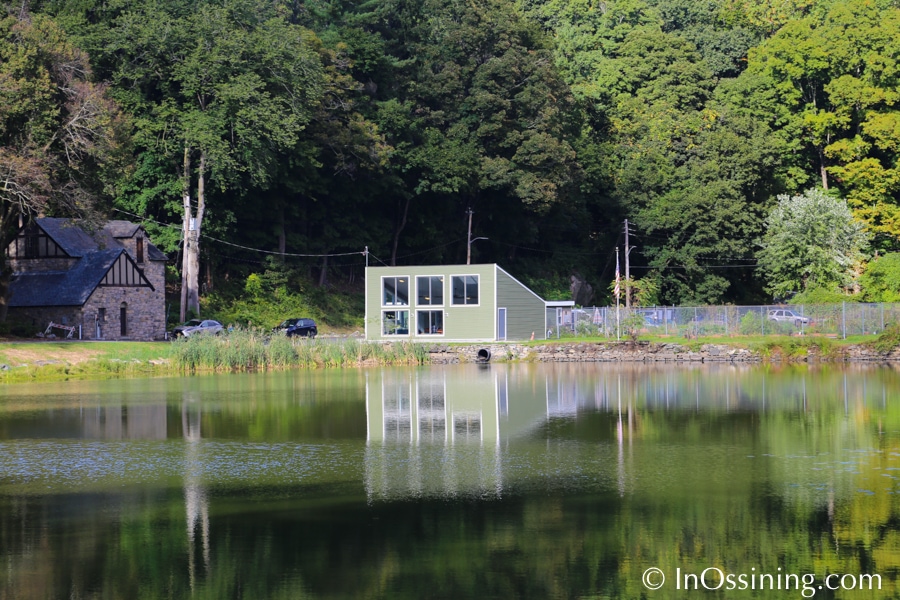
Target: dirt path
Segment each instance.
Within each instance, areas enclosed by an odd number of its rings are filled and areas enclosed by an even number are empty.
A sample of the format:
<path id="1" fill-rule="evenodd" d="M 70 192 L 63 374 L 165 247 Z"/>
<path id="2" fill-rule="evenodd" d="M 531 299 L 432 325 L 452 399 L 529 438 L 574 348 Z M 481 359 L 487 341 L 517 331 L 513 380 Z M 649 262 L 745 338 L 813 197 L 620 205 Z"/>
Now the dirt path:
<path id="1" fill-rule="evenodd" d="M 32 343 L 24 343 L 7 346 L 0 350 L 0 362 L 4 362 L 12 366 L 17 366 L 36 363 L 40 361 L 56 361 L 77 364 L 97 357 L 105 353 L 101 350 L 86 349 L 83 345 L 68 347 L 64 344 L 52 342 L 36 342 Z"/>

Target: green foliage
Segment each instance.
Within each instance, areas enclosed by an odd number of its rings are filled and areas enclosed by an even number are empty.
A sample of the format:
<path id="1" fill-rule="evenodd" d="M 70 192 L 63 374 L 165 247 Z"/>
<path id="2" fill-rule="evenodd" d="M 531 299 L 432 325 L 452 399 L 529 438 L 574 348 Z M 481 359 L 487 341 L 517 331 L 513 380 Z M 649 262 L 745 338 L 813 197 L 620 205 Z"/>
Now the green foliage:
<path id="1" fill-rule="evenodd" d="M 857 298 L 837 290 L 821 287 L 814 288 L 805 290 L 795 295 L 789 300 L 789 304 L 796 305 L 812 305 L 839 304 L 843 302 L 856 302 Z"/>
<path id="2" fill-rule="evenodd" d="M 766 340 L 761 343 L 751 345 L 752 349 L 760 353 L 764 358 L 771 359 L 787 360 L 804 359 L 811 355 L 827 358 L 835 353 L 837 349 L 836 344 L 830 339 L 818 337 L 781 337 L 783 338 Z"/>
<path id="3" fill-rule="evenodd" d="M 639 279 L 635 279 L 630 282 L 630 286 L 632 295 L 632 306 L 655 306 L 659 304 L 659 289 L 660 287 L 658 278 L 653 276 L 648 276 Z"/>
<path id="4" fill-rule="evenodd" d="M 754 311 L 750 311 L 743 316 L 740 321 L 739 331 L 741 335 L 756 335 L 764 333 L 765 319 Z"/>
<path id="5" fill-rule="evenodd" d="M 389 1 L 378 3 L 122 2 L 32 2 L 37 15 L 3 18 L 0 30 L 0 153 L 5 182 L 0 204 L 8 208 L 25 198 L 25 212 L 79 210 L 111 199 L 126 212 L 144 216 L 154 241 L 180 270 L 185 148 L 192 160 L 188 180 L 208 175 L 201 273 L 210 267 L 203 312 L 222 309 L 232 320 L 280 321 L 263 301 L 352 327 L 360 322 L 361 304 L 340 293 L 333 313 L 325 294 L 331 279 L 359 283 L 363 258 L 319 256 L 363 249 L 389 264 L 463 263 L 467 207 L 474 209 L 475 262 L 500 262 L 547 299 L 569 297 L 568 276 L 577 271 L 598 290 L 612 278 L 611 260 L 625 217 L 632 223 L 637 247 L 630 256 L 638 294 L 643 281 L 654 286 L 636 304 L 759 303 L 767 292 L 783 296 L 817 287 L 838 288 L 847 282 L 846 268 L 763 278 L 751 266 L 775 197 L 820 185 L 840 192 L 856 216 L 867 224 L 881 253 L 900 249 L 897 68 L 900 10 L 896 2 L 857 0 L 614 0 L 597 4 L 585 0 Z M 89 136 L 74 144 L 65 122 L 80 107 L 94 107 Z M 243 248 L 311 254 L 290 268 L 273 260 L 256 269 L 261 254 Z M 899 292 L 872 280 L 866 298 L 894 299 Z M 1 215 L 6 235 L 16 222 L 14 209 Z"/>
<path id="6" fill-rule="evenodd" d="M 873 347 L 879 352 L 887 354 L 891 352 L 899 346 L 900 346 L 900 323 L 895 323 L 886 327 L 873 343 Z"/>
<path id="7" fill-rule="evenodd" d="M 776 297 L 784 298 L 793 293 L 823 287 L 846 286 L 851 283 L 854 270 L 863 258 L 862 251 L 869 239 L 862 224 L 855 219 L 845 202 L 817 189 L 812 189 L 799 196 L 779 195 L 777 204 L 768 217 L 766 232 L 762 240 L 762 249 L 758 253 L 759 265 L 767 280 L 766 289 Z"/>
<path id="8" fill-rule="evenodd" d="M 258 273 L 251 273 L 247 278 L 244 288 L 245 293 L 254 298 L 258 298 L 262 295 L 263 291 L 262 281 Z"/>
<path id="9" fill-rule="evenodd" d="M 358 366 L 369 363 L 385 365 L 414 364 L 425 364 L 428 354 L 425 345 L 416 343 L 372 344 L 355 339 L 326 340 L 299 338 L 288 338 L 280 334 L 272 335 L 258 328 L 243 328 L 239 327 L 226 334 L 215 336 L 193 336 L 176 340 L 172 344 L 171 359 L 176 368 L 187 372 L 206 371 L 241 371 L 295 367 L 305 368 Z"/>
<path id="10" fill-rule="evenodd" d="M 802 10 L 785 14 L 784 26 L 774 35 L 750 53 L 750 71 L 763 75 L 770 83 L 775 101 L 771 115 L 779 124 L 780 136 L 792 137 L 799 146 L 794 161 L 797 185 L 807 186 L 811 176 L 829 188 L 829 178 L 835 180 L 854 210 L 874 232 L 887 234 L 896 240 L 899 233 L 896 194 L 900 181 L 897 169 L 898 143 L 896 88 L 897 76 L 894 60 L 900 45 L 896 32 L 900 29 L 900 8 L 895 3 L 844 0 L 817 4 L 817 9 L 804 14 Z"/>
<path id="11" fill-rule="evenodd" d="M 128 173 L 130 142 L 128 135 L 130 124 L 110 97 L 106 86 L 95 81 L 87 54 L 75 46 L 56 22 L 44 15 L 30 15 L 23 9 L 8 10 L 5 4 L 0 19 L 0 117 L 0 241 L 4 248 L 18 227 L 19 217 L 27 221 L 37 215 L 79 216 L 99 218 L 115 190 L 117 177 Z M 0 286 L 0 294 L 5 294 L 5 286 Z"/>
<path id="12" fill-rule="evenodd" d="M 900 302 L 900 253 L 891 253 L 876 258 L 869 262 L 865 270 L 861 275 L 859 280 L 862 290 L 863 299 L 868 302 Z"/>
<path id="13" fill-rule="evenodd" d="M 639 338 L 641 330 L 644 326 L 644 316 L 640 313 L 632 311 L 633 312 L 623 319 L 621 324 L 623 332 L 633 342 L 637 342 Z"/>

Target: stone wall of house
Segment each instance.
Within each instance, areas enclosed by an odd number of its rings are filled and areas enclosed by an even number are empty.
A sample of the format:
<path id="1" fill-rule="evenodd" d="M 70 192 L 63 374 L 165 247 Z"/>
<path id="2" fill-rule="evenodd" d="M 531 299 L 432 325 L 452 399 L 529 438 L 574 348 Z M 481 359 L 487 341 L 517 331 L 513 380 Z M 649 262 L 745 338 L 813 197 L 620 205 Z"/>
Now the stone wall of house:
<path id="1" fill-rule="evenodd" d="M 157 291 L 160 291 L 164 297 L 165 281 L 165 261 L 150 261 L 146 259 L 146 248 L 145 251 L 145 262 L 137 265 L 142 268 L 144 274 Z"/>
<path id="2" fill-rule="evenodd" d="M 18 324 L 30 329 L 31 336 L 44 332 L 50 322 L 77 327 L 82 324 L 81 312 L 80 307 L 9 307 L 7 318 L 8 322 Z M 54 330 L 50 332 L 59 337 L 65 337 L 67 332 L 60 330 Z M 73 337 L 78 338 L 79 333 L 76 331 Z"/>
<path id="3" fill-rule="evenodd" d="M 65 271 L 70 269 L 79 259 L 75 258 L 50 258 L 42 257 L 38 258 L 20 259 L 8 258 L 8 265 L 13 273 L 32 272 Z"/>
<path id="4" fill-rule="evenodd" d="M 105 318 L 99 322 L 101 339 L 111 340 L 120 339 L 143 340 L 162 339 L 166 332 L 164 285 L 164 264 L 160 262 L 147 263 L 144 273 L 155 289 L 144 287 L 98 287 L 90 297 L 83 307 L 85 338 L 94 340 L 97 336 L 96 331 L 101 308 L 105 308 Z M 126 334 L 121 336 L 121 308 L 124 302 L 126 307 Z"/>
<path id="5" fill-rule="evenodd" d="M 144 274 L 155 288 L 140 287 L 98 287 L 82 307 L 41 307 L 9 308 L 8 317 L 10 321 L 32 327 L 34 334 L 42 333 L 50 322 L 81 328 L 81 339 L 128 340 L 144 340 L 163 339 L 166 330 L 164 284 L 164 262 L 147 262 Z M 123 301 L 126 305 L 126 336 L 121 336 L 121 309 Z M 56 337 L 65 337 L 66 331 L 54 330 Z M 98 321 L 102 308 L 106 310 L 102 320 Z M 97 330 L 98 323 L 101 331 L 98 339 Z"/>

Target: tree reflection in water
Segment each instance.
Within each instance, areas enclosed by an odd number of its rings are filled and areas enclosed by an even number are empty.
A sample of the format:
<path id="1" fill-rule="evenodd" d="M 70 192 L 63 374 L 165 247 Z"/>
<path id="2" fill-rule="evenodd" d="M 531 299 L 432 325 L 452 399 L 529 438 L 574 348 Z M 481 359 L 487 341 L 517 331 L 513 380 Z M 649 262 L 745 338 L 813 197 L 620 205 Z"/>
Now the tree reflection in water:
<path id="1" fill-rule="evenodd" d="M 900 405 L 895 403 L 900 377 L 892 368 L 733 366 L 678 368 L 652 366 L 492 364 L 488 365 L 284 373 L 6 387 L 0 414 L 0 598 L 139 597 L 469 598 L 638 597 L 645 593 L 640 576 L 648 566 L 697 572 L 708 566 L 791 572 L 882 573 L 885 597 L 897 594 L 895 574 L 900 568 Z M 677 597 L 674 590 L 657 590 L 656 598 Z"/>

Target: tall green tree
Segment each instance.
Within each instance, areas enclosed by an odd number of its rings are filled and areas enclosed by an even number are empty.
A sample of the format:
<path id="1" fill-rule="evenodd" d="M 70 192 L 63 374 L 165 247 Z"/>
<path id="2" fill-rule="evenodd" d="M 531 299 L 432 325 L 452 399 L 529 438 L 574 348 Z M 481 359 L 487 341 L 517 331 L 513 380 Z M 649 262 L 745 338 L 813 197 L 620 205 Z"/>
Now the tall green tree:
<path id="1" fill-rule="evenodd" d="M 747 288 L 746 271 L 718 269 L 723 265 L 739 265 L 750 256 L 747 242 L 759 233 L 762 179 L 771 171 L 766 129 L 760 126 L 745 112 L 713 97 L 715 81 L 695 47 L 681 36 L 654 28 L 633 30 L 599 73 L 606 91 L 602 97 L 610 122 L 608 147 L 614 166 L 615 196 L 635 225 L 639 252 L 650 269 L 649 275 L 659 281 L 661 301 L 676 303 L 714 303 L 741 293 L 741 289 L 731 290 L 734 283 Z"/>
<path id="2" fill-rule="evenodd" d="M 825 190 L 836 184 L 859 216 L 865 220 L 873 231 L 891 237 L 895 246 L 900 238 L 900 135 L 897 85 L 900 74 L 895 59 L 900 51 L 900 9 L 895 3 L 860 0 L 843 0 L 827 3 L 828 10 L 815 10 L 801 18 L 788 21 L 777 33 L 750 54 L 750 71 L 765 78 L 776 102 L 771 108 L 772 122 L 783 137 L 799 141 L 794 184 L 798 188 L 809 184 L 813 175 Z"/>
<path id="3" fill-rule="evenodd" d="M 894 303 L 900 301 L 900 253 L 890 253 L 875 258 L 866 265 L 866 269 L 860 276 L 859 280 L 863 299 L 868 302 L 889 302 Z"/>
<path id="4" fill-rule="evenodd" d="M 554 206 L 568 201 L 580 173 L 571 141 L 577 131 L 572 95 L 556 70 L 547 41 L 537 27 L 521 18 L 508 3 L 496 0 L 480 5 L 449 0 L 424 0 L 420 2 L 388 2 L 371 17 L 371 27 L 386 38 L 385 48 L 399 53 L 393 57 L 399 74 L 406 82 L 394 97 L 381 103 L 378 119 L 394 150 L 393 165 L 401 186 L 391 255 L 395 263 L 399 239 L 415 207 L 434 200 L 459 215 L 463 235 L 462 217 L 468 205 L 486 220 L 505 216 L 507 226 L 519 215 L 543 215 Z M 384 23 L 397 24 L 386 29 Z"/>
<path id="5" fill-rule="evenodd" d="M 101 213 L 114 193 L 115 173 L 128 167 L 127 121 L 107 93 L 107 86 L 93 82 L 88 56 L 72 44 L 56 23 L 47 17 L 21 12 L 0 17 L 0 247 L 6 247 L 20 220 L 47 214 L 88 217 Z M 5 320 L 8 273 L 0 268 L 0 321 Z"/>
<path id="6" fill-rule="evenodd" d="M 846 287 L 850 285 L 862 259 L 869 237 L 862 223 L 856 219 L 845 201 L 830 195 L 820 189 L 811 189 L 800 195 L 780 195 L 776 204 L 766 221 L 766 231 L 761 241 L 762 248 L 758 253 L 759 266 L 765 278 L 767 291 L 777 298 L 785 298 L 795 293 L 818 288 Z"/>
<path id="7" fill-rule="evenodd" d="M 182 310 L 199 311 L 199 272 L 200 238 L 206 216 L 209 182 L 222 191 L 241 184 L 242 178 L 261 186 L 269 185 L 278 170 L 280 153 L 293 148 L 321 98 L 323 84 L 322 63 L 310 43 L 311 32 L 287 22 L 272 6 L 266 7 L 250 0 L 222 3 L 201 1 L 192 6 L 160 2 L 130 4 L 110 25 L 101 61 L 110 66 L 111 77 L 122 98 L 138 117 L 138 136 L 144 152 L 161 153 L 168 157 L 168 174 L 181 180 L 183 221 Z"/>

